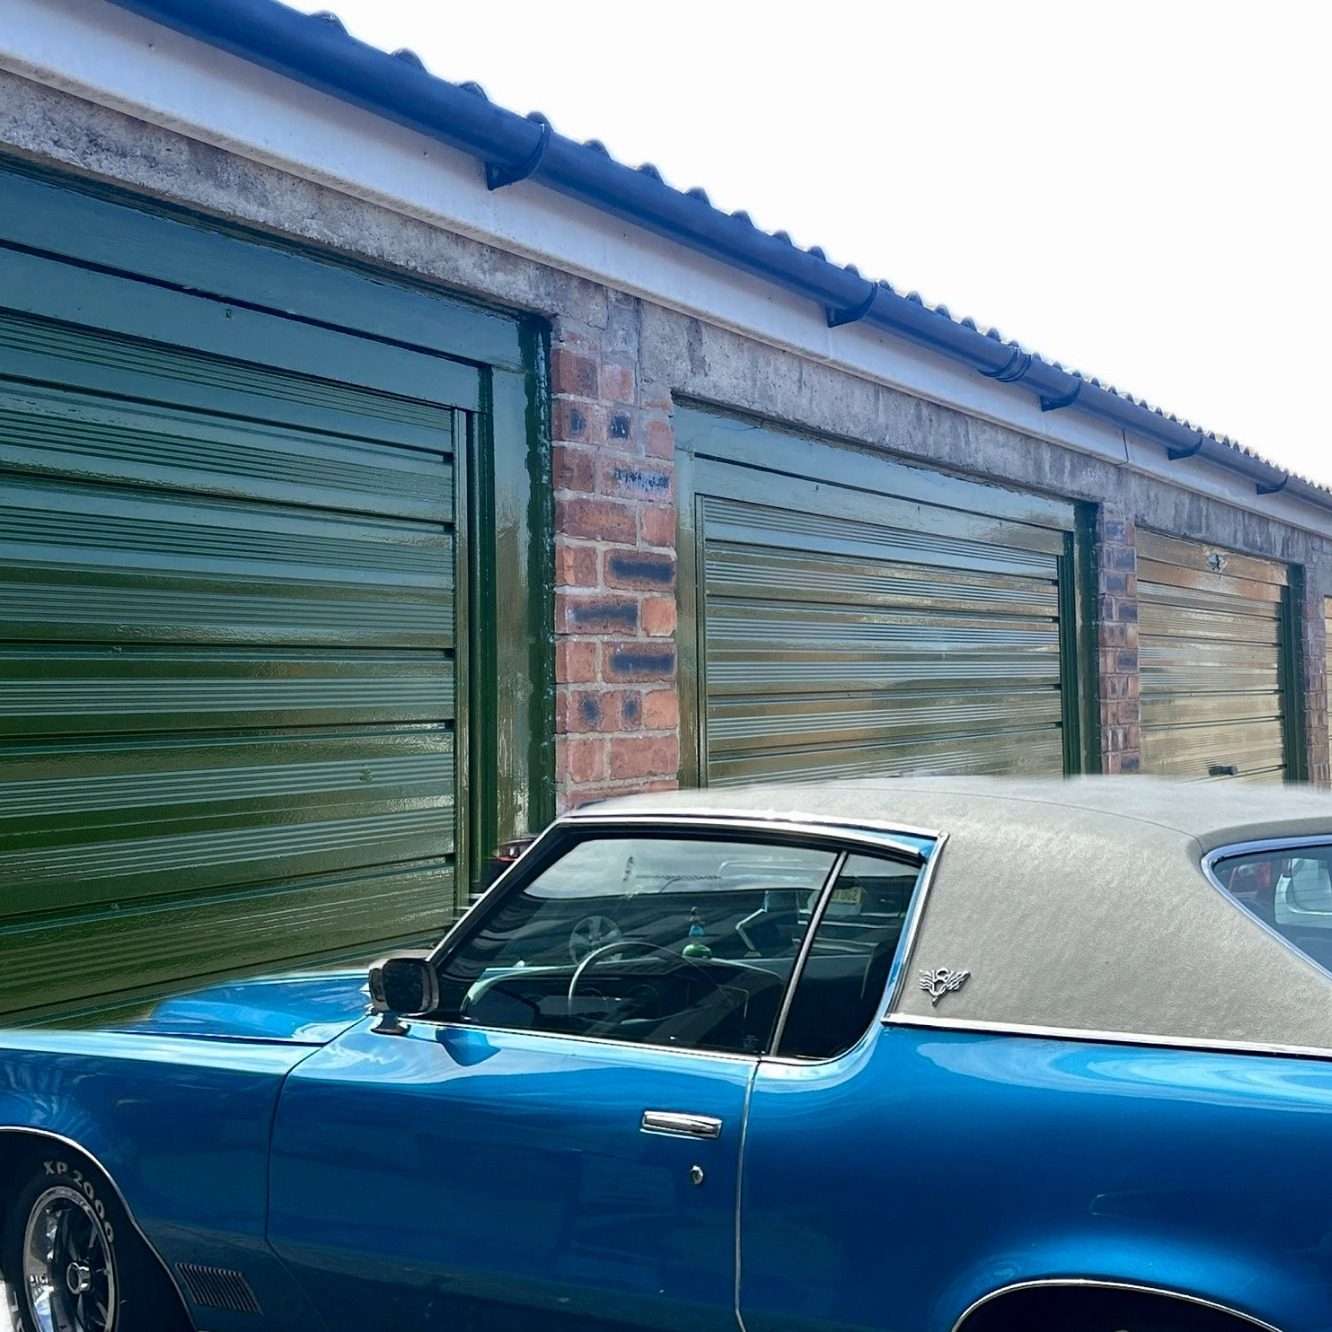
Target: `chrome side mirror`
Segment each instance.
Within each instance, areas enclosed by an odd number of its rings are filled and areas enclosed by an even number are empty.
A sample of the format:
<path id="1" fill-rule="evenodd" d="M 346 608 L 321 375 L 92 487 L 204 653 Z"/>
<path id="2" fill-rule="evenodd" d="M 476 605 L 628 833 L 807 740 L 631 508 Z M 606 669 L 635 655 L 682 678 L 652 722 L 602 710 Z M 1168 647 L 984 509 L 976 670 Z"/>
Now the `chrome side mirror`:
<path id="1" fill-rule="evenodd" d="M 432 950 L 415 950 L 389 956 L 374 963 L 369 970 L 369 992 L 372 1011 L 385 1015 L 419 1017 L 435 1012 L 440 1002 L 440 990 L 437 972 L 429 960 Z"/>

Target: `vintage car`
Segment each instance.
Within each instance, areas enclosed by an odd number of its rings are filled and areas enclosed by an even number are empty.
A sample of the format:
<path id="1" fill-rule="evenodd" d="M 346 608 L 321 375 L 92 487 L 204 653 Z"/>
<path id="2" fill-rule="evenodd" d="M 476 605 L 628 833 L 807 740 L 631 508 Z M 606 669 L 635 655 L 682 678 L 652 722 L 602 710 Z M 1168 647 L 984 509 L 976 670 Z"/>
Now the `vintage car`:
<path id="1" fill-rule="evenodd" d="M 361 974 L 325 973 L 218 985 L 110 1029 L 11 1030 L 0 1039 L 0 1253 L 15 1322 L 26 1332 L 383 1332 L 410 1329 L 749 1332 L 1219 1331 L 1332 1329 L 1332 797 L 1306 790 L 1105 779 L 1058 782 L 940 778 L 685 792 L 622 799 L 571 813 L 540 837 L 434 950 L 399 953 Z"/>

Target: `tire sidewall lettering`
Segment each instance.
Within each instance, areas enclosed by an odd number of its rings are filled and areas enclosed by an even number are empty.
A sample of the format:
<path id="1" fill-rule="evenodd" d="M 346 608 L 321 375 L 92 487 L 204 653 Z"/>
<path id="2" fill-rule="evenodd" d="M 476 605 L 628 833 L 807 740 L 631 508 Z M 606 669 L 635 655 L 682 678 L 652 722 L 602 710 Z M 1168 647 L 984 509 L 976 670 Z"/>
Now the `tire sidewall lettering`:
<path id="1" fill-rule="evenodd" d="M 43 1161 L 43 1177 L 66 1181 L 81 1193 L 89 1202 L 100 1223 L 108 1247 L 113 1249 L 115 1242 L 115 1225 L 108 1219 L 106 1205 L 98 1194 L 96 1186 L 78 1167 L 58 1158 Z"/>

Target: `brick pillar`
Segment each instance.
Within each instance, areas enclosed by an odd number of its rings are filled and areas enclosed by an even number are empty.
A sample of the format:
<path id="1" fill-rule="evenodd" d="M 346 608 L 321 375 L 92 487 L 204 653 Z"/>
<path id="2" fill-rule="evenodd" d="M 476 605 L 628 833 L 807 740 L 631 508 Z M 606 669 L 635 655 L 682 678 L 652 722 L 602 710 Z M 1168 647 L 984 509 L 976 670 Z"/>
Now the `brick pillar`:
<path id="1" fill-rule="evenodd" d="M 1318 582 L 1306 571 L 1298 582 L 1303 592 L 1295 609 L 1300 618 L 1302 687 L 1308 781 L 1327 788 L 1330 779 L 1329 765 L 1327 654 L 1324 599 Z"/>
<path id="2" fill-rule="evenodd" d="M 561 320 L 554 330 L 551 373 L 555 502 L 556 760 L 560 808 L 609 795 L 676 786 L 680 752 L 676 649 L 676 527 L 674 449 L 669 392 L 641 384 L 637 371 L 637 303 L 612 295 L 605 328 Z"/>
<path id="3" fill-rule="evenodd" d="M 1102 771 L 1106 773 L 1138 773 L 1141 769 L 1141 718 L 1138 609 L 1136 563 L 1136 533 L 1134 525 L 1121 514 L 1102 506 L 1097 518 L 1095 560 L 1097 583 L 1097 630 Z"/>

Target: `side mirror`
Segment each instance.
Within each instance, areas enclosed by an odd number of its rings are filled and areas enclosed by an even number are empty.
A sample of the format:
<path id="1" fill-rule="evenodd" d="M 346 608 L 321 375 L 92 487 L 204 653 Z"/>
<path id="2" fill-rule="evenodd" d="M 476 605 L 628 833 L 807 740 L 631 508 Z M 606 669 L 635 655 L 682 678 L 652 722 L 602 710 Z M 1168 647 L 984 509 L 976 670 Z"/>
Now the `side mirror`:
<path id="1" fill-rule="evenodd" d="M 439 1007 L 440 997 L 438 975 L 429 960 L 430 950 L 418 950 L 392 955 L 376 962 L 369 968 L 369 990 L 372 1012 L 418 1017 L 430 1014 Z"/>

